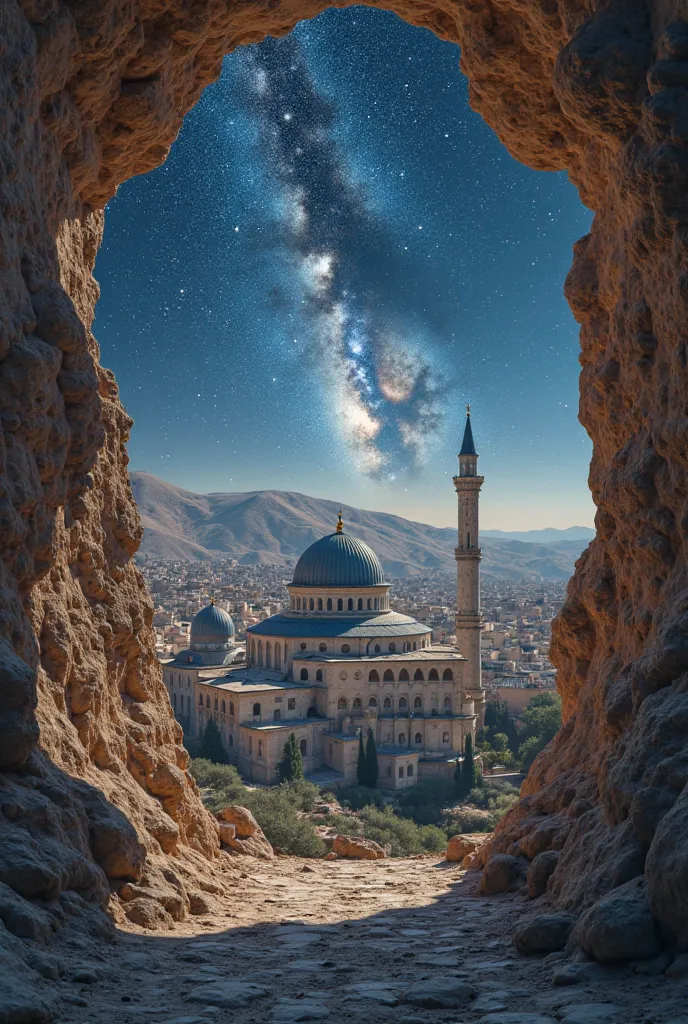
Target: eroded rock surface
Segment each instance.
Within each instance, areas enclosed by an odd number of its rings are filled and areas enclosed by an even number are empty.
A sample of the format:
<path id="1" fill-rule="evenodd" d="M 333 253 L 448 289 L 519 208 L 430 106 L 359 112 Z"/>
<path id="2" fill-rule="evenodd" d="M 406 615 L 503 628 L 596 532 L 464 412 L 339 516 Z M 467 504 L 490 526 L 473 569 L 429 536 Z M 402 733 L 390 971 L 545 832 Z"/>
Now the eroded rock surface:
<path id="1" fill-rule="evenodd" d="M 197 0 L 6 0 L 0 40 L 0 699 L 1 831 L 11 873 L 0 880 L 22 895 L 55 898 L 67 890 L 104 906 L 110 887 L 138 883 L 173 902 L 179 887 L 164 874 L 173 858 L 197 872 L 219 852 L 218 826 L 200 805 L 154 655 L 151 604 L 132 560 L 142 533 L 126 475 L 129 424 L 111 373 L 102 367 L 91 327 L 98 288 L 91 274 L 102 231 L 104 205 L 122 180 L 158 165 L 202 88 L 218 76 L 224 53 L 269 34 L 279 35 L 328 6 L 324 0 Z M 525 798 L 503 824 L 491 850 L 529 860 L 550 849 L 561 851 L 547 889 L 559 904 L 576 911 L 647 870 L 648 904 L 666 933 L 685 941 L 688 895 L 680 878 L 687 848 L 684 807 L 676 802 L 688 779 L 687 405 L 688 225 L 688 28 L 684 6 L 675 0 L 504 4 L 499 0 L 380 0 L 375 4 L 459 43 L 473 103 L 517 158 L 537 169 L 567 169 L 596 216 L 591 233 L 577 243 L 565 293 L 581 325 L 581 418 L 594 443 L 590 482 L 597 508 L 597 538 L 580 560 L 555 630 L 553 651 L 567 719 L 563 731 L 536 762 L 524 787 Z"/>

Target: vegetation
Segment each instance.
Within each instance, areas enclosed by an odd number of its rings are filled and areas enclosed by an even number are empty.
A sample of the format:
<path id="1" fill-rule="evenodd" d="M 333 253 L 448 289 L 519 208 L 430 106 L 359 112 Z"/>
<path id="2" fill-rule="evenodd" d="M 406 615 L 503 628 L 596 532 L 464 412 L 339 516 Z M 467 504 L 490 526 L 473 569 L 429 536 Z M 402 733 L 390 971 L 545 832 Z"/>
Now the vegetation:
<path id="1" fill-rule="evenodd" d="M 367 786 L 367 770 L 365 753 L 365 749 L 363 741 L 362 729 L 359 733 L 359 739 L 357 763 L 357 781 L 360 786 Z"/>
<path id="2" fill-rule="evenodd" d="M 535 695 L 515 723 L 510 717 L 505 703 L 491 702 L 486 705 L 485 724 L 478 737 L 484 767 L 490 769 L 497 763 L 508 769 L 528 771 L 537 755 L 550 741 L 561 726 L 561 697 L 555 692 L 544 692 Z"/>
<path id="3" fill-rule="evenodd" d="M 299 746 L 296 741 L 295 734 L 291 733 L 287 742 L 284 747 L 282 757 L 277 767 L 279 777 L 282 783 L 303 779 L 304 775 L 303 770 L 303 762 L 301 752 Z"/>
<path id="4" fill-rule="evenodd" d="M 227 753 L 225 749 L 219 729 L 213 718 L 209 718 L 199 749 L 199 757 L 222 764 L 227 762 Z"/>
<path id="5" fill-rule="evenodd" d="M 365 757 L 366 768 L 365 769 L 365 784 L 369 787 L 373 789 L 377 787 L 379 771 L 377 753 L 375 741 L 372 729 L 369 729 L 366 746 Z"/>

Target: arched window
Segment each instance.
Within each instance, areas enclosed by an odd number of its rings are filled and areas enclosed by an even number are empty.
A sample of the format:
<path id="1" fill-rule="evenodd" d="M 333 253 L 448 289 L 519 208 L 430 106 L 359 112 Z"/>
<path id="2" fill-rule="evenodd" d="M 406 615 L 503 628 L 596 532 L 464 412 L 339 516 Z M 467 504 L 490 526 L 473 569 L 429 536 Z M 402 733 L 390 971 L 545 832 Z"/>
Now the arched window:
<path id="1" fill-rule="evenodd" d="M 401 697 L 399 700 L 399 711 L 403 711 L 407 710 L 408 706 L 408 702 L 406 697 Z"/>
<path id="2" fill-rule="evenodd" d="M 374 600 L 374 610 L 378 610 L 379 608 L 379 600 L 380 599 L 376 598 Z"/>
<path id="3" fill-rule="evenodd" d="M 354 606 L 353 598 L 349 598 L 348 601 L 348 610 L 353 610 Z"/>
<path id="4" fill-rule="evenodd" d="M 363 610 L 363 599 L 359 597 L 357 604 L 357 610 Z"/>
<path id="5" fill-rule="evenodd" d="M 302 650 L 306 650 L 307 646 L 308 645 L 304 642 L 301 642 L 300 645 L 300 649 Z"/>
<path id="6" fill-rule="evenodd" d="M 337 601 L 337 611 L 342 611 L 343 609 L 343 599 L 339 598 Z"/>
<path id="7" fill-rule="evenodd" d="M 399 766 L 398 770 L 398 774 L 399 778 L 403 778 L 404 776 L 404 770 L 403 766 Z"/>
<path id="8" fill-rule="evenodd" d="M 439 675 L 436 669 L 432 668 L 428 675 L 428 681 L 439 681 Z"/>
<path id="9" fill-rule="evenodd" d="M 281 669 L 282 662 L 281 647 L 280 643 L 276 643 L 275 646 L 274 665 L 275 669 Z"/>
<path id="10" fill-rule="evenodd" d="M 423 699 L 419 696 L 414 697 L 413 705 L 414 709 L 423 709 Z"/>
<path id="11" fill-rule="evenodd" d="M 258 663 L 261 667 L 263 663 L 263 647 L 262 640 L 258 640 Z"/>
<path id="12" fill-rule="evenodd" d="M 444 670 L 442 677 L 443 681 L 453 681 L 453 674 L 452 669 L 448 668 Z"/>
<path id="13" fill-rule="evenodd" d="M 271 643 L 268 641 L 265 648 L 265 663 L 267 668 L 272 668 L 272 650 Z"/>
<path id="14" fill-rule="evenodd" d="M 383 706 L 384 710 L 391 710 L 392 708 L 392 701 L 390 697 L 385 697 Z"/>
<path id="15" fill-rule="evenodd" d="M 306 668 L 302 668 L 300 672 L 300 680 L 303 681 L 308 681 L 309 677 L 308 671 Z"/>
<path id="16" fill-rule="evenodd" d="M 392 765 L 389 765 L 387 769 L 387 777 L 390 778 L 393 776 L 393 770 Z"/>
<path id="17" fill-rule="evenodd" d="M 378 705 L 377 699 L 374 697 L 370 697 L 368 702 L 368 706 L 373 709 L 377 709 Z"/>
<path id="18" fill-rule="evenodd" d="M 379 654 L 381 652 L 381 648 L 379 644 L 376 644 L 374 648 L 374 652 L 377 654 Z"/>
<path id="19" fill-rule="evenodd" d="M 402 682 L 402 681 L 407 682 L 409 681 L 409 673 L 405 668 L 400 671 L 399 676 L 399 681 Z"/>
<path id="20" fill-rule="evenodd" d="M 362 708 L 362 702 L 360 697 L 356 697 L 353 702 L 352 709 L 355 712 L 361 712 Z"/>
<path id="21" fill-rule="evenodd" d="M 372 669 L 369 674 L 369 682 L 379 682 L 379 675 L 376 669 Z"/>
<path id="22" fill-rule="evenodd" d="M 406 736 L 404 732 L 400 732 L 398 739 L 399 745 L 405 745 L 406 743 Z"/>
<path id="23" fill-rule="evenodd" d="M 414 775 L 414 771 L 412 763 L 407 766 L 407 777 L 411 777 Z"/>
<path id="24" fill-rule="evenodd" d="M 322 682 L 323 680 L 323 674 L 321 669 L 317 669 L 316 672 L 316 681 L 318 682 Z"/>
<path id="25" fill-rule="evenodd" d="M 254 717 L 259 717 L 261 713 L 261 704 L 257 702 L 253 704 L 253 708 L 252 713 Z"/>
<path id="26" fill-rule="evenodd" d="M 414 681 L 424 681 L 424 677 L 423 673 L 421 669 L 416 669 L 415 673 L 414 674 Z"/>
<path id="27" fill-rule="evenodd" d="M 419 732 L 417 732 L 414 737 L 414 742 L 417 744 L 422 744 L 422 734 Z"/>
<path id="28" fill-rule="evenodd" d="M 208 710 L 210 707 L 210 696 L 208 695 L 206 695 L 205 705 Z"/>
<path id="29" fill-rule="evenodd" d="M 342 645 L 341 649 L 342 653 L 349 653 L 350 651 L 350 645 L 346 644 L 342 644 Z"/>
<path id="30" fill-rule="evenodd" d="M 229 708 L 230 715 L 232 716 L 235 714 L 235 710 L 233 701 L 230 701 Z"/>
<path id="31" fill-rule="evenodd" d="M 223 714 L 226 714 L 226 701 L 224 700 L 222 700 L 221 705 L 221 709 Z"/>
<path id="32" fill-rule="evenodd" d="M 319 612 L 323 610 L 323 602 L 322 598 L 318 598 L 318 602 L 317 603 Z"/>
<path id="33" fill-rule="evenodd" d="M 390 642 L 388 646 L 389 651 L 391 652 L 395 652 L 396 650 L 396 643 L 394 642 Z"/>
<path id="34" fill-rule="evenodd" d="M 187 695 L 187 714 L 191 714 L 191 697 Z"/>
<path id="35" fill-rule="evenodd" d="M 251 659 L 253 663 L 255 663 L 256 657 L 256 644 L 254 639 L 251 644 Z"/>
<path id="36" fill-rule="evenodd" d="M 372 602 L 370 598 L 368 598 L 367 601 L 367 610 L 371 610 L 372 604 Z"/>
<path id="37" fill-rule="evenodd" d="M 233 735 L 230 734 L 229 737 L 229 745 L 231 748 L 234 744 L 234 740 Z"/>
<path id="38" fill-rule="evenodd" d="M 297 599 L 297 610 L 301 610 L 301 599 L 299 596 Z"/>
<path id="39" fill-rule="evenodd" d="M 444 732 L 442 738 L 442 742 L 445 743 L 449 743 L 450 741 L 450 737 L 448 732 Z"/>
<path id="40" fill-rule="evenodd" d="M 320 643 L 319 646 L 319 650 L 322 654 L 323 653 L 327 651 L 327 647 L 326 643 Z"/>
<path id="41" fill-rule="evenodd" d="M 383 682 L 394 682 L 394 674 L 392 670 L 386 669 L 383 675 Z"/>
<path id="42" fill-rule="evenodd" d="M 337 707 L 339 711 L 343 711 L 347 710 L 347 699 L 344 697 L 340 697 L 338 701 Z"/>
<path id="43" fill-rule="evenodd" d="M 451 711 L 452 703 L 451 697 L 449 696 L 445 696 L 444 701 L 444 709 L 448 711 Z"/>
<path id="44" fill-rule="evenodd" d="M 273 713 L 273 720 L 277 721 L 281 720 L 281 709 L 275 709 Z"/>
<path id="45" fill-rule="evenodd" d="M 415 651 L 417 650 L 417 643 L 415 640 L 412 645 L 412 650 Z"/>
<path id="46" fill-rule="evenodd" d="M 301 739 L 299 743 L 300 751 L 303 757 L 307 755 L 307 743 L 306 739 Z"/>
<path id="47" fill-rule="evenodd" d="M 314 599 L 312 598 L 310 598 L 309 603 L 309 610 L 314 610 L 315 605 L 314 603 Z"/>
<path id="48" fill-rule="evenodd" d="M 262 758 L 263 756 L 263 741 L 259 739 L 258 742 L 258 757 Z"/>
<path id="49" fill-rule="evenodd" d="M 329 598 L 327 600 L 327 611 L 332 611 L 332 600 L 333 599 Z"/>

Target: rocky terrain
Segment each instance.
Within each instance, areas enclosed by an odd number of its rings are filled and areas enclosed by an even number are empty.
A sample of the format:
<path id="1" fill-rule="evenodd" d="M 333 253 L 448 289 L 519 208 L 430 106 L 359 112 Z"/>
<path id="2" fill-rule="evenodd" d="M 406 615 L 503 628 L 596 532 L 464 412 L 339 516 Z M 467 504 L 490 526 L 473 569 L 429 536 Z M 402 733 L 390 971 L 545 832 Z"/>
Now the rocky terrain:
<path id="1" fill-rule="evenodd" d="M 381 558 L 387 574 L 403 576 L 437 568 L 455 572 L 456 529 L 441 529 L 385 513 L 370 512 L 293 492 L 273 491 L 193 494 L 147 473 L 135 472 L 129 476 L 144 530 L 139 555 L 155 558 L 196 560 L 230 556 L 245 564 L 293 564 L 308 545 L 332 530 L 341 506 L 348 530 L 371 546 Z M 569 531 L 532 531 L 536 537 L 515 533 L 493 538 L 487 531 L 480 534 L 483 551 L 482 573 L 500 578 L 565 580 L 572 574 L 576 560 L 595 531 L 581 529 Z M 548 538 L 543 544 L 535 540 L 541 533 Z"/>
<path id="2" fill-rule="evenodd" d="M 130 924 L 110 937 L 92 938 L 69 929 L 49 950 L 35 951 L 34 970 L 26 973 L 15 1000 L 34 1016 L 2 1018 L 20 1021 L 58 1020 L 90 1024 L 202 1024 L 210 1022 L 289 1024 L 305 1021 L 447 1024 L 477 1021 L 496 1024 L 687 1024 L 688 963 L 668 957 L 622 965 L 596 965 L 580 953 L 546 952 L 562 922 L 542 925 L 542 898 L 528 905 L 521 893 L 486 899 L 475 894 L 475 876 L 437 859 L 325 862 L 282 858 L 272 864 L 241 857 L 218 873 L 223 892 L 208 898 L 207 911 L 153 936 Z M 540 952 L 521 954 L 511 944 L 511 932 L 529 930 L 533 946 L 546 945 Z"/>
<path id="3" fill-rule="evenodd" d="M 84 917 L 128 885 L 144 885 L 150 902 L 183 918 L 218 856 L 217 825 L 200 806 L 154 656 L 151 603 L 133 561 L 142 533 L 127 475 L 126 444 L 130 423 L 90 328 L 99 289 L 91 274 L 102 233 L 104 206 L 122 180 L 161 164 L 186 112 L 219 72 L 224 53 L 271 33 L 279 35 L 330 5 L 322 0 L 7 0 L 0 7 L 0 383 L 0 880 L 8 889 L 3 920 L 33 920 L 33 899 Z M 490 853 L 509 858 L 495 875 L 507 886 L 537 857 L 550 853 L 549 893 L 560 907 L 580 910 L 606 894 L 595 910 L 599 929 L 625 909 L 669 949 L 688 944 L 688 495 L 688 348 L 688 24 L 684 0 L 475 0 L 376 0 L 375 4 L 461 45 L 461 65 L 470 79 L 470 99 L 515 157 L 537 170 L 566 170 L 595 215 L 591 233 L 576 244 L 565 293 L 581 326 L 581 419 L 593 441 L 590 484 L 597 509 L 597 536 L 579 562 L 555 630 L 553 650 L 567 721 L 554 743 L 540 755 L 524 785 L 524 799 L 504 820 Z"/>

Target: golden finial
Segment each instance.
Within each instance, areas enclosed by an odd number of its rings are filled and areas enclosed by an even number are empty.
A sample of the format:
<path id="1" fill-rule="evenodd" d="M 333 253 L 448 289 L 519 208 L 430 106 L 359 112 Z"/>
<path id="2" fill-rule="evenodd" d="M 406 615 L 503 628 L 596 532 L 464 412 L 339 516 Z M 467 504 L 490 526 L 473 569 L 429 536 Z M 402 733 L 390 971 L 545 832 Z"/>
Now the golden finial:
<path id="1" fill-rule="evenodd" d="M 468 418 L 469 416 L 470 418 L 470 404 L 467 404 L 466 409 Z"/>
<path id="2" fill-rule="evenodd" d="M 343 533 L 343 528 L 342 511 L 340 508 L 338 516 L 338 520 L 336 528 L 336 533 Z"/>
<path id="3" fill-rule="evenodd" d="M 215 597 L 211 597 L 210 600 L 210 605 L 213 606 L 214 606 L 215 603 L 214 598 Z"/>

